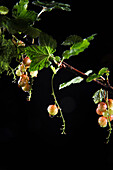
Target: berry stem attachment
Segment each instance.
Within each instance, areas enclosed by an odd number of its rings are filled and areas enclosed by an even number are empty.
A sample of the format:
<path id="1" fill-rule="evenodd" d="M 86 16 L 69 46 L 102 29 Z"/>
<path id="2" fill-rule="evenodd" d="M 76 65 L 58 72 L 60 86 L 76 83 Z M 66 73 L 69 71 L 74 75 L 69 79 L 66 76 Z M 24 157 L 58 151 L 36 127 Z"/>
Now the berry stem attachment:
<path id="1" fill-rule="evenodd" d="M 65 129 L 65 120 L 63 115 L 62 110 L 59 105 L 55 95 L 53 84 L 54 76 L 55 78 L 55 74 L 54 71 L 52 77 L 51 82 L 52 90 L 52 94 L 54 98 L 55 104 L 58 108 L 60 112 L 60 116 L 62 119 L 63 124 L 61 129 L 62 131 L 61 135 L 62 134 L 66 134 Z"/>
<path id="2" fill-rule="evenodd" d="M 110 119 L 109 117 L 108 123 L 109 127 L 108 131 L 109 131 L 108 135 L 106 139 L 107 140 L 106 143 L 107 145 L 109 142 L 109 141 L 112 131 L 111 122 L 110 124 Z"/>
<path id="3" fill-rule="evenodd" d="M 31 87 L 28 93 L 30 94 L 27 96 L 27 101 L 31 101 L 32 94 L 33 86 L 34 79 L 32 77 L 31 80 Z"/>
<path id="4" fill-rule="evenodd" d="M 106 140 L 107 140 L 106 143 L 107 145 L 109 142 L 109 140 L 111 135 L 112 129 L 110 119 L 110 117 L 107 118 L 109 128 L 108 131 L 109 132 L 107 137 Z M 107 107 L 109 110 L 108 97 L 108 90 L 106 90 L 106 101 Z M 107 81 L 109 81 L 108 77 L 107 76 Z"/>

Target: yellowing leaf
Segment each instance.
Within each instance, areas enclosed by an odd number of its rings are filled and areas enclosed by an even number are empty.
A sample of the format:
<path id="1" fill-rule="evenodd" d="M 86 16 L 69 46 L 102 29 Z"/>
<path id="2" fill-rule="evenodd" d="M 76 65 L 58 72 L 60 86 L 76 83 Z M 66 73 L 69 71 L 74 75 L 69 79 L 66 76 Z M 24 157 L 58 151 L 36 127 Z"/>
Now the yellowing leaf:
<path id="1" fill-rule="evenodd" d="M 9 9 L 8 8 L 4 6 L 0 6 L 0 14 L 2 15 L 6 15 L 9 11 Z"/>

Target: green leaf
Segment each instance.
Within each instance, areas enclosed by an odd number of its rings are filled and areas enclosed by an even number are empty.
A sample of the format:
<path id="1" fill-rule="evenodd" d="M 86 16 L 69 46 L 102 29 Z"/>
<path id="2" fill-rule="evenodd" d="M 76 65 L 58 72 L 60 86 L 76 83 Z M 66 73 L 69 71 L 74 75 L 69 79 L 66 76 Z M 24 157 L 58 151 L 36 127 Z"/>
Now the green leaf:
<path id="1" fill-rule="evenodd" d="M 40 58 L 32 61 L 29 69 L 31 71 L 43 70 L 41 69 L 45 68 L 49 67 L 51 63 L 48 59 L 47 57 L 40 57 Z"/>
<path id="2" fill-rule="evenodd" d="M 95 79 L 99 78 L 101 76 L 106 73 L 108 73 L 108 68 L 105 68 L 105 67 L 101 69 L 100 70 L 97 75 L 96 73 L 95 73 L 89 76 L 86 80 L 86 82 L 90 82 Z"/>
<path id="3" fill-rule="evenodd" d="M 59 90 L 63 88 L 71 85 L 72 84 L 81 83 L 79 82 L 83 81 L 83 78 L 79 76 L 75 78 L 68 82 L 66 82 L 62 84 L 60 84 L 59 89 Z"/>
<path id="4" fill-rule="evenodd" d="M 48 67 L 51 63 L 48 59 L 50 54 L 49 53 L 46 47 L 44 46 L 31 45 L 31 46 L 26 47 L 26 53 L 29 58 L 30 56 L 30 58 L 32 61 L 30 65 L 30 71 L 34 71 L 43 69 L 44 67 Z"/>
<path id="5" fill-rule="evenodd" d="M 2 25 L 10 32 L 8 33 L 15 34 L 21 32 L 25 34 L 30 36 L 31 38 L 35 38 L 39 37 L 39 36 L 41 32 L 40 30 L 29 25 L 29 22 L 25 19 L 24 18 L 22 19 L 19 18 L 17 19 L 3 18 L 2 21 Z"/>
<path id="6" fill-rule="evenodd" d="M 55 56 L 55 60 L 58 62 L 62 61 L 60 60 L 62 59 L 58 56 Z"/>
<path id="7" fill-rule="evenodd" d="M 75 35 L 70 35 L 70 36 L 66 38 L 66 40 L 61 44 L 64 45 L 71 45 L 76 44 L 84 40 L 79 36 Z"/>
<path id="8" fill-rule="evenodd" d="M 24 32 L 25 34 L 30 36 L 31 38 L 35 38 L 39 37 L 39 36 L 41 32 L 42 31 L 38 29 L 31 26 L 28 26 L 26 30 Z"/>
<path id="9" fill-rule="evenodd" d="M 1 15 L 0 16 L 0 27 L 4 27 L 3 26 L 7 19 L 6 18 L 8 17 Z"/>
<path id="10" fill-rule="evenodd" d="M 37 17 L 37 13 L 34 11 L 27 10 L 23 10 L 19 16 L 16 18 L 21 19 L 23 19 L 24 17 L 24 19 L 27 23 L 32 24 L 35 20 L 36 22 Z"/>
<path id="11" fill-rule="evenodd" d="M 82 77 L 78 76 L 79 77 L 76 77 L 70 81 L 68 82 L 66 82 L 62 84 L 60 84 L 59 89 L 59 90 L 63 88 L 71 85 L 72 84 L 81 83 L 84 79 Z M 92 74 L 92 70 L 88 70 L 85 74 L 88 76 L 91 72 Z"/>
<path id="12" fill-rule="evenodd" d="M 92 34 L 91 36 L 87 37 L 87 40 L 90 41 L 94 39 L 94 37 L 98 34 Z"/>
<path id="13" fill-rule="evenodd" d="M 101 89 L 99 90 L 94 93 L 93 97 L 92 97 L 95 104 L 96 104 L 100 102 L 104 99 L 104 91 L 105 90 Z"/>
<path id="14" fill-rule="evenodd" d="M 20 0 L 18 4 L 17 2 L 16 5 L 15 4 L 12 10 L 12 13 L 13 17 L 17 17 L 16 18 L 20 16 L 23 11 L 26 11 L 28 6 L 29 0 Z"/>
<path id="15" fill-rule="evenodd" d="M 5 71 L 8 71 L 9 66 L 11 62 L 14 57 L 16 58 L 17 57 L 17 53 L 15 45 L 14 45 L 10 39 L 5 39 L 5 37 L 4 36 L 0 36 L 0 74 Z"/>
<path id="16" fill-rule="evenodd" d="M 85 74 L 88 76 L 94 71 L 92 70 L 88 70 Z"/>
<path id="17" fill-rule="evenodd" d="M 15 19 L 24 19 L 26 23 L 27 22 L 28 24 L 32 24 L 35 20 L 36 22 L 37 17 L 37 13 L 34 11 L 27 10 L 28 5 L 29 1 L 30 0 L 20 0 L 20 2 L 18 3 L 13 7 L 12 14 Z"/>
<path id="18" fill-rule="evenodd" d="M 24 19 L 10 19 L 8 18 L 4 24 L 4 25 L 11 34 L 15 34 L 19 32 L 23 32 L 26 31 L 26 30 L 29 25 Z"/>
<path id="19" fill-rule="evenodd" d="M 63 45 L 72 45 L 69 50 L 64 51 L 63 53 L 63 57 L 64 59 L 68 59 L 72 56 L 73 56 L 77 55 L 82 52 L 87 48 L 89 47 L 90 43 L 90 41 L 94 39 L 94 36 L 97 34 L 94 34 L 89 37 L 84 39 L 81 38 L 81 37 L 74 35 L 72 37 L 72 35 L 66 39 L 67 40 L 63 42 Z"/>
<path id="20" fill-rule="evenodd" d="M 62 55 L 63 57 L 63 59 L 69 59 L 70 57 L 75 55 L 74 50 L 67 50 L 65 51 L 64 51 Z"/>
<path id="21" fill-rule="evenodd" d="M 87 47 L 88 49 L 88 47 L 90 44 L 88 40 L 86 39 L 82 39 L 84 40 L 78 43 L 72 44 L 74 45 L 70 48 L 73 49 L 75 50 L 75 53 L 77 50 L 77 55 L 81 52 L 85 50 Z"/>
<path id="22" fill-rule="evenodd" d="M 86 82 L 90 82 L 95 79 L 101 77 L 95 73 L 91 75 L 86 79 Z"/>
<path id="23" fill-rule="evenodd" d="M 99 77 L 100 76 L 101 76 L 106 73 L 108 72 L 108 68 L 104 67 L 98 72 Z"/>
<path id="24" fill-rule="evenodd" d="M 50 47 L 50 48 L 53 54 L 53 50 L 55 50 L 57 46 L 57 44 L 56 40 L 52 38 L 53 37 L 45 33 L 41 32 L 40 36 L 39 37 L 39 45 L 41 46 Z M 51 52 L 50 51 L 50 53 L 51 53 Z"/>
<path id="25" fill-rule="evenodd" d="M 78 55 L 78 54 L 82 52 L 87 48 L 88 48 L 88 47 L 90 44 L 88 40 L 86 39 L 82 40 L 84 41 L 74 44 L 73 45 L 70 49 L 71 50 L 68 50 L 64 51 L 63 56 L 64 59 L 68 59 L 72 56 Z"/>
<path id="26" fill-rule="evenodd" d="M 8 8 L 4 6 L 0 6 L 0 14 L 2 15 L 6 15 L 9 11 L 9 9 Z"/>
<path id="27" fill-rule="evenodd" d="M 46 7 L 46 11 L 50 11 L 54 9 L 59 9 L 69 11 L 71 11 L 70 6 L 69 4 L 66 4 L 53 1 L 49 2 L 42 2 L 38 0 L 31 3 L 34 3 L 32 4 L 42 7 Z"/>

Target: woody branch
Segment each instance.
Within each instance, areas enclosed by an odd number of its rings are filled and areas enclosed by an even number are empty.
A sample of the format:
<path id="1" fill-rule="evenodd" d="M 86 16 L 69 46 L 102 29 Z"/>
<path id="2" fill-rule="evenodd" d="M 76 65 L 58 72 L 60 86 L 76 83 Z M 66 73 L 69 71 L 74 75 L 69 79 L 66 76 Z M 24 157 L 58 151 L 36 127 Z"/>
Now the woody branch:
<path id="1" fill-rule="evenodd" d="M 70 71 L 81 76 L 82 78 L 87 79 L 88 77 L 86 74 L 75 68 L 63 61 L 62 63 L 62 67 L 69 70 Z M 102 82 L 96 79 L 91 80 L 96 83 L 102 87 L 103 89 L 107 90 L 111 93 L 113 93 L 113 88 L 110 84 L 108 80 L 107 82 L 105 81 Z"/>

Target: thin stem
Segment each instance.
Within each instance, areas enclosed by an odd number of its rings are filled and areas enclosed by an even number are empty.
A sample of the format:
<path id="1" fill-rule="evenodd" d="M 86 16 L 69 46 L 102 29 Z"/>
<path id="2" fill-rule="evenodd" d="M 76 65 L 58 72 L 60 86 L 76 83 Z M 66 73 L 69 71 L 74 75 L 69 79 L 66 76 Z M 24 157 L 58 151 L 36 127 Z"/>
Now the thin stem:
<path id="1" fill-rule="evenodd" d="M 51 81 L 52 90 L 52 94 L 54 98 L 55 103 L 58 108 L 60 112 L 60 117 L 62 118 L 63 124 L 61 129 L 62 131 L 61 135 L 62 134 L 66 134 L 65 131 L 65 120 L 63 115 L 62 110 L 59 105 L 55 95 L 53 84 L 53 82 L 55 74 L 53 73 Z"/>
<path id="2" fill-rule="evenodd" d="M 88 78 L 88 76 L 84 73 L 77 69 L 68 64 L 63 61 L 62 67 L 63 65 L 63 67 L 68 69 L 74 72 L 76 72 L 82 76 L 84 78 Z"/>
<path id="3" fill-rule="evenodd" d="M 13 37 L 17 42 L 18 40 L 15 35 L 12 35 L 12 39 Z"/>
<path id="4" fill-rule="evenodd" d="M 14 69 L 9 65 L 9 70 L 10 68 L 11 72 L 10 74 L 8 70 L 7 75 L 11 76 L 9 75 L 13 74 L 13 78 L 14 82 L 13 80 L 14 84 L 16 80 L 15 70 L 16 70 L 18 66 Z"/>
<path id="5" fill-rule="evenodd" d="M 110 137 L 112 132 L 112 127 L 111 126 L 110 119 L 109 117 L 108 123 L 109 127 L 108 132 L 109 130 L 108 137 L 105 139 L 107 139 L 106 144 L 110 143 L 109 142 Z"/>
<path id="6" fill-rule="evenodd" d="M 34 79 L 32 77 L 31 80 L 31 87 L 28 93 L 30 94 L 27 96 L 27 101 L 31 101 L 32 94 L 33 86 Z"/>
<path id="7" fill-rule="evenodd" d="M 42 13 L 46 11 L 46 9 L 48 8 L 44 7 L 43 8 L 37 16 L 37 20 L 39 18 Z"/>
<path id="8" fill-rule="evenodd" d="M 0 37 L 2 34 L 2 29 L 0 27 Z"/>
<path id="9" fill-rule="evenodd" d="M 106 139 L 107 139 L 106 144 L 110 143 L 109 142 L 110 137 L 111 135 L 112 129 L 110 119 L 110 114 L 107 119 L 109 128 L 108 131 L 109 131 L 108 135 Z M 108 94 L 108 90 L 106 90 L 106 102 L 108 110 L 109 112 L 109 107 L 108 100 L 109 98 Z M 107 76 L 106 80 L 108 85 L 109 85 L 109 73 L 107 73 L 106 76 Z"/>

